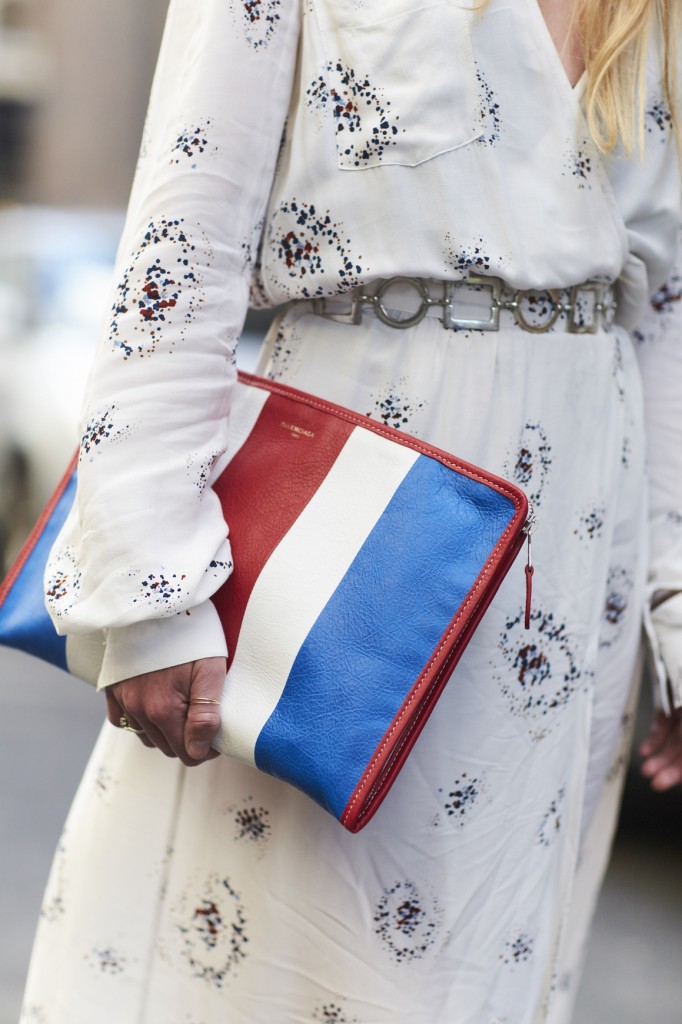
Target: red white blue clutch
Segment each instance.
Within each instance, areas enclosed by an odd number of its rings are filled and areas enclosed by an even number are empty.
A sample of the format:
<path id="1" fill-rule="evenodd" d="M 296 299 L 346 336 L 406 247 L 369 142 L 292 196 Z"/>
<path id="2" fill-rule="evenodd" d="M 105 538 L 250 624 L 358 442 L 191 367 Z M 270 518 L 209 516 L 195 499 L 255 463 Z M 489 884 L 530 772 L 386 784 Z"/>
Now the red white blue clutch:
<path id="1" fill-rule="evenodd" d="M 231 414 L 232 456 L 215 484 L 230 530 L 235 569 L 213 599 L 225 630 L 230 656 L 216 748 L 300 788 L 354 832 L 359 831 L 375 812 L 401 768 L 473 632 L 523 544 L 529 525 L 528 502 L 520 488 L 408 435 L 303 392 L 250 375 L 240 374 Z M 42 577 L 50 547 L 68 513 L 75 491 L 75 467 L 70 467 L 0 591 L 0 643 L 17 647 L 68 670 L 65 638 L 57 635 L 44 609 Z"/>

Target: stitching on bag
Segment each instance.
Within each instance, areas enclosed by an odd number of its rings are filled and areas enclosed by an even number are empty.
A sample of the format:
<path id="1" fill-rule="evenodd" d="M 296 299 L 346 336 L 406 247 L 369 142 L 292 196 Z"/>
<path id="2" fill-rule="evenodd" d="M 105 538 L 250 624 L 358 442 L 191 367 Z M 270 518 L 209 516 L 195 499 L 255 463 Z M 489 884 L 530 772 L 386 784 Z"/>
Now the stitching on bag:
<path id="1" fill-rule="evenodd" d="M 452 634 L 471 602 L 475 600 L 479 603 L 480 592 L 495 563 L 499 563 L 502 554 L 500 550 L 507 535 L 512 530 L 512 522 L 505 530 L 480 574 L 467 600 L 460 608 L 443 640 L 433 653 L 422 674 L 426 676 L 447 644 Z M 354 806 L 360 798 L 360 790 L 389 744 L 392 737 L 417 699 L 417 694 L 414 689 L 411 696 L 376 752 L 372 760 L 366 768 L 356 788 L 356 793 L 347 807 L 342 819 L 344 822 L 349 816 Z M 398 754 L 424 711 L 428 698 L 440 679 L 447 666 L 446 660 L 422 698 L 423 704 L 415 717 L 414 722 L 406 732 L 405 739 L 396 751 Z M 453 646 L 451 653 L 456 651 L 462 638 L 462 633 Z M 364 811 L 361 817 L 366 816 Z"/>
<path id="2" fill-rule="evenodd" d="M 414 730 L 427 709 L 428 700 L 448 667 L 454 654 L 464 638 L 463 630 L 441 668 L 426 691 L 422 698 L 422 702 L 413 720 L 395 750 L 393 761 L 397 758 L 409 739 Z M 358 817 L 358 822 L 364 819 L 368 814 L 381 789 L 383 779 L 380 775 L 375 781 L 364 799 L 364 805 Z M 345 822 L 350 814 L 353 806 L 360 797 L 360 791 L 380 755 L 383 748 L 390 740 L 390 732 L 384 744 L 366 770 L 356 788 L 356 795 L 351 802 L 341 820 Z M 424 673 L 426 673 L 442 648 L 447 642 L 446 638 L 432 658 Z M 449 636 L 457 620 L 456 618 L 446 636 Z M 481 602 L 482 596 L 473 610 L 473 615 Z M 391 731 L 398 727 L 400 719 L 398 719 Z M 401 714 L 401 719 L 407 711 L 407 706 Z M 410 700 L 416 699 L 414 693 Z M 483 569 L 480 579 L 482 584 Z"/>
<path id="3" fill-rule="evenodd" d="M 368 418 L 366 423 L 359 414 L 348 414 L 342 408 L 308 396 L 284 385 L 264 380 L 255 376 L 240 372 L 239 376 L 243 382 L 327 413 L 361 428 L 366 429 L 404 447 L 411 448 L 420 453 L 432 458 L 470 478 L 475 479 L 506 495 L 512 502 L 517 512 L 521 506 L 519 494 L 500 478 L 493 479 L 475 471 L 469 464 L 453 459 L 431 447 L 419 443 L 393 428 L 389 430 Z"/>
<path id="4" fill-rule="evenodd" d="M 376 764 L 380 759 L 383 752 L 390 743 L 392 737 L 409 711 L 411 706 L 417 700 L 417 693 L 413 690 L 408 702 L 400 713 L 369 764 L 365 770 L 356 789 L 356 794 L 352 799 L 343 818 L 349 815 L 353 807 L 360 797 L 359 791 Z M 459 610 L 450 628 L 438 648 L 434 651 L 430 660 L 424 671 L 426 676 L 447 643 L 457 624 L 467 610 L 467 605 L 471 603 L 474 597 L 473 593 Z M 444 665 L 432 682 L 424 696 L 425 701 L 439 679 L 445 667 Z M 485 568 L 479 577 L 480 583 L 477 590 L 482 586 L 485 573 Z M 451 650 L 456 651 L 460 637 Z"/>
<path id="5" fill-rule="evenodd" d="M 3 605 L 11 589 L 23 570 L 55 509 L 67 489 L 78 461 L 78 452 L 73 457 L 67 469 L 50 499 L 38 519 L 3 583 L 0 587 L 0 608 Z"/>
<path id="6" fill-rule="evenodd" d="M 405 732 L 394 752 L 394 760 L 398 757 L 427 709 L 428 701 L 433 691 L 437 686 L 442 676 L 446 671 L 454 654 L 464 638 L 464 632 L 462 632 L 453 646 L 451 651 L 422 698 L 422 702 L 413 720 Z M 381 788 L 383 779 L 380 775 L 374 783 L 366 796 L 363 807 L 358 817 L 359 821 L 366 817 Z M 349 814 L 353 804 L 359 798 L 359 794 L 352 801 L 344 818 Z M 369 767 L 365 772 L 361 781 L 357 788 L 360 789 L 362 783 L 369 773 Z M 480 603 L 480 599 L 473 610 L 474 614 Z"/>
<path id="7" fill-rule="evenodd" d="M 423 701 L 410 725 L 406 730 L 394 752 L 394 760 L 398 758 L 420 720 L 426 711 L 428 699 L 440 680 L 448 666 L 450 659 L 447 659 L 432 682 L 424 696 Z M 366 817 L 379 793 L 383 779 L 379 777 L 375 782 L 368 793 L 358 819 L 361 820 Z M 453 647 L 451 654 L 455 652 L 459 644 L 461 637 Z M 348 815 L 353 804 L 348 807 Z"/>

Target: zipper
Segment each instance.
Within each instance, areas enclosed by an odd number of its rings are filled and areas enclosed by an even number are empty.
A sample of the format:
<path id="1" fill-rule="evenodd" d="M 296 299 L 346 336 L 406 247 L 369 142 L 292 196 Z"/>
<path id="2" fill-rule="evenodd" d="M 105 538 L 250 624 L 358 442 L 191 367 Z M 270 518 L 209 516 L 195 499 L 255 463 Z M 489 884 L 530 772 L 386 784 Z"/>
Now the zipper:
<path id="1" fill-rule="evenodd" d="M 524 622 L 524 628 L 528 630 L 530 626 L 532 595 L 532 580 L 534 572 L 534 568 L 532 560 L 532 548 L 531 537 L 537 526 L 538 522 L 535 512 L 534 505 L 529 500 L 528 507 L 528 514 L 522 530 L 526 537 L 527 551 L 527 558 L 525 568 L 526 592 Z"/>

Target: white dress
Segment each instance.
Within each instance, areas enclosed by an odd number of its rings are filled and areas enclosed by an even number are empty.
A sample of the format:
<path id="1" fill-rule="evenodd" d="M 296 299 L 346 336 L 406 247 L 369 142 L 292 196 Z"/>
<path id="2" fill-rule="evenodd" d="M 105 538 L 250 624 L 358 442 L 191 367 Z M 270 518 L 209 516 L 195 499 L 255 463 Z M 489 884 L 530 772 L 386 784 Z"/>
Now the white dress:
<path id="1" fill-rule="evenodd" d="M 652 46 L 643 160 L 599 156 L 588 139 L 579 88 L 571 89 L 535 0 L 492 0 L 481 17 L 459 0 L 172 0 L 118 267 L 112 310 L 100 341 L 85 408 L 77 508 L 55 548 L 48 577 L 51 609 L 77 663 L 82 642 L 100 647 L 101 686 L 147 670 L 225 651 L 210 596 L 231 571 L 231 552 L 211 482 L 214 463 L 226 444 L 235 348 L 249 297 L 267 305 L 295 299 L 271 329 L 258 370 L 427 439 L 522 485 L 537 506 L 535 596 L 530 633 L 523 631 L 523 570 L 512 569 L 379 815 L 355 837 L 297 791 L 226 757 L 189 770 L 106 725 L 68 818 L 46 894 L 21 1017 L 27 1024 L 391 1024 L 564 1024 L 569 1020 L 588 922 L 610 844 L 632 721 L 633 680 L 643 605 L 656 587 L 682 588 L 682 474 L 674 438 L 680 377 L 674 284 L 656 298 L 657 315 L 633 337 L 628 332 L 672 265 L 679 208 L 679 170 Z M 528 333 L 504 318 L 499 332 L 446 331 L 435 318 L 400 332 L 366 315 L 358 326 L 316 316 L 309 300 L 394 274 L 462 281 L 473 270 L 523 289 L 561 288 L 588 281 L 620 282 L 619 325 L 590 334 L 567 333 L 565 315 L 545 334 Z M 644 380 L 650 411 L 650 488 L 645 487 Z M 529 319 L 546 316 L 542 294 L 526 299 Z M 654 558 L 648 558 L 647 505 L 652 495 Z"/>

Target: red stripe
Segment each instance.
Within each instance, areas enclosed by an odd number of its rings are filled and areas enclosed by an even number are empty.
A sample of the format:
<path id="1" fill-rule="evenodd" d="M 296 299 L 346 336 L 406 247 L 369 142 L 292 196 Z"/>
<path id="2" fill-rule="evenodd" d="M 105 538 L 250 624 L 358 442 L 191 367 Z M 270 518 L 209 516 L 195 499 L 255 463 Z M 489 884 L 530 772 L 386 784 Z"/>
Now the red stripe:
<path id="1" fill-rule="evenodd" d="M 77 467 L 79 455 L 76 451 L 70 462 L 67 469 L 38 519 L 4 581 L 0 587 L 0 606 L 2 606 L 39 540 L 55 509 L 67 488 Z"/>
<path id="2" fill-rule="evenodd" d="M 246 606 L 258 576 L 274 550 L 312 498 L 329 472 L 355 425 L 280 394 L 270 394 L 250 435 L 215 485 L 229 527 L 235 567 L 229 579 L 213 598 L 224 628 L 230 659 L 234 653 Z"/>

